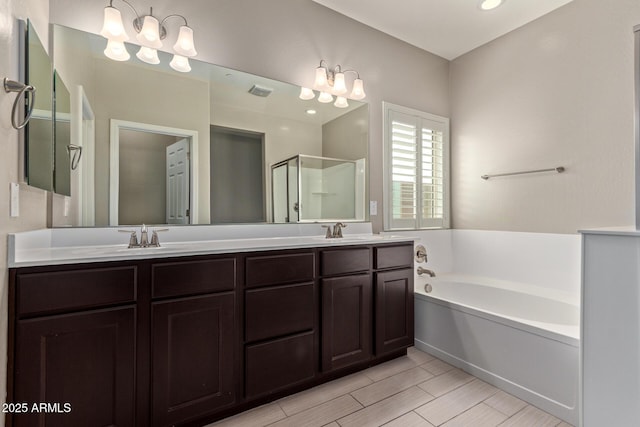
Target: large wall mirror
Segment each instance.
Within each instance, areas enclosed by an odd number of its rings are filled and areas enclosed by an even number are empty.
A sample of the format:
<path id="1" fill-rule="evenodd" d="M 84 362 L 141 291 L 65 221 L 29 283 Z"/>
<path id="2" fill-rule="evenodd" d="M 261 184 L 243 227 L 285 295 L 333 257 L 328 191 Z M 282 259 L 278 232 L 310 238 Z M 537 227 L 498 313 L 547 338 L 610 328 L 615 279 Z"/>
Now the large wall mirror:
<path id="1" fill-rule="evenodd" d="M 213 224 L 274 222 L 272 166 L 292 157 L 300 155 L 360 162 L 353 179 L 358 181 L 357 208 L 348 207 L 345 214 L 333 214 L 331 219 L 368 220 L 363 206 L 368 205 L 368 104 L 350 100 L 347 108 L 298 99 L 300 87 L 191 59 L 191 73 L 179 73 L 168 67 L 172 56 L 159 51 L 161 64 L 151 65 L 137 60 L 133 46 L 128 46 L 132 59 L 124 62 L 109 60 L 103 53 L 107 41 L 100 36 L 61 26 L 53 25 L 53 63 L 71 94 L 71 109 L 80 115 L 71 143 L 94 155 L 82 156 L 78 169 L 72 172 L 71 182 L 90 183 L 86 175 L 95 173 L 92 188 L 82 187 L 81 197 L 72 197 L 75 226 L 110 226 L 133 224 Z M 326 185 L 341 185 L 335 180 L 318 178 L 306 191 L 320 203 L 332 204 L 331 194 L 336 193 Z M 255 86 L 263 96 L 250 93 Z M 92 112 L 83 117 L 82 111 Z"/>

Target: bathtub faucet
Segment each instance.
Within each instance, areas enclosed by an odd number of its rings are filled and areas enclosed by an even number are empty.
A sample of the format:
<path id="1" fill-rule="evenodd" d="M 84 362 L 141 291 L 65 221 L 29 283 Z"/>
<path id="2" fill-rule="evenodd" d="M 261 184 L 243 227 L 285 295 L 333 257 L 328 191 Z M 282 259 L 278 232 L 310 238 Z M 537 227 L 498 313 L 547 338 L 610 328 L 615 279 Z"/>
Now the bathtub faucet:
<path id="1" fill-rule="evenodd" d="M 417 273 L 418 275 L 427 274 L 431 277 L 435 277 L 436 275 L 434 271 L 424 268 L 419 266 L 417 269 Z"/>

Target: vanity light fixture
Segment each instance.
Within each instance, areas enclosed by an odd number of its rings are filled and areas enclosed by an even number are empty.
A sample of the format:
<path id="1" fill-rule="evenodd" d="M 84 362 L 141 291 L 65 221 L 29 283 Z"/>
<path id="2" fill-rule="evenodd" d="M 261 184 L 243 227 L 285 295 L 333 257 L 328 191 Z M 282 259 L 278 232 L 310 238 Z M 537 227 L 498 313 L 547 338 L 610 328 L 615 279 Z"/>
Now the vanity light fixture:
<path id="1" fill-rule="evenodd" d="M 319 65 L 315 71 L 315 76 L 314 89 L 320 92 L 317 100 L 322 103 L 329 103 L 334 101 L 333 96 L 336 96 L 334 106 L 340 108 L 344 108 L 348 107 L 347 98 L 358 100 L 363 100 L 366 96 L 363 81 L 360 77 L 358 72 L 354 70 L 342 70 L 340 64 L 330 69 L 325 60 L 321 60 Z M 355 73 L 356 77 L 353 83 L 352 90 L 349 96 L 344 96 L 348 91 L 346 84 L 345 77 L 345 73 Z M 299 97 L 304 100 L 309 100 L 315 97 L 314 91 L 310 88 L 302 87 Z"/>
<path id="2" fill-rule="evenodd" d="M 133 27 L 137 33 L 136 40 L 142 45 L 135 56 L 142 61 L 151 64 L 160 64 L 157 50 L 163 46 L 162 41 L 168 35 L 164 23 L 170 18 L 179 17 L 185 22 L 180 28 L 177 40 L 173 46 L 174 56 L 170 64 L 173 69 L 180 72 L 189 72 L 191 69 L 188 58 L 198 55 L 194 46 L 193 31 L 188 25 L 186 18 L 182 15 L 172 14 L 159 21 L 153 14 L 152 7 L 149 14 L 141 16 L 127 0 L 120 0 L 128 6 L 137 17 L 133 20 Z M 130 39 L 124 28 L 121 12 L 113 6 L 113 0 L 110 0 L 109 6 L 105 7 L 103 26 L 100 34 L 108 40 L 104 54 L 111 59 L 118 61 L 129 61 L 130 56 L 126 49 L 124 42 Z"/>
<path id="3" fill-rule="evenodd" d="M 504 3 L 504 0 L 481 0 L 479 6 L 481 10 L 486 11 L 492 10 L 500 6 Z"/>

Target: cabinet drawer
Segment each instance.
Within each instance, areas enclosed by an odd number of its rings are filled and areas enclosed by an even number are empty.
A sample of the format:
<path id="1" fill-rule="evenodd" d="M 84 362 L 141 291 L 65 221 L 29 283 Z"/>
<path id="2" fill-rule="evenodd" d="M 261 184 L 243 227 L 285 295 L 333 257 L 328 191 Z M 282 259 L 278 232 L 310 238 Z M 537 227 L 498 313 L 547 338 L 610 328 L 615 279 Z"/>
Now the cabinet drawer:
<path id="1" fill-rule="evenodd" d="M 375 258 L 375 269 L 382 269 L 404 267 L 411 267 L 413 264 L 413 244 L 406 244 L 404 245 L 378 247 L 374 248 Z"/>
<path id="2" fill-rule="evenodd" d="M 236 281 L 236 258 L 225 258 L 223 259 L 215 259 L 192 261 L 186 261 L 152 264 L 152 298 L 170 297 L 201 293 L 234 290 Z"/>
<path id="3" fill-rule="evenodd" d="M 294 336 L 246 347 L 246 395 L 250 398 L 273 393 L 284 388 L 314 378 L 314 332 L 309 332 Z"/>
<path id="4" fill-rule="evenodd" d="M 294 285 L 255 289 L 246 291 L 246 315 L 246 341 L 255 341 L 313 329 L 315 308 L 314 299 L 314 286 L 312 282 L 307 284 Z"/>
<path id="5" fill-rule="evenodd" d="M 370 248 L 363 248 L 333 249 L 321 251 L 321 275 L 326 276 L 365 271 L 369 270 L 371 265 L 370 258 Z"/>
<path id="6" fill-rule="evenodd" d="M 246 262 L 246 287 L 254 287 L 288 283 L 305 282 L 313 280 L 315 267 L 315 255 L 311 252 L 304 252 L 302 253 L 296 253 L 278 254 L 262 256 L 255 256 L 247 257 Z"/>
<path id="7" fill-rule="evenodd" d="M 137 274 L 137 267 L 132 266 L 124 267 L 100 268 L 36 273 L 17 274 L 17 312 L 18 316 L 37 315 L 68 311 L 76 311 L 108 305 L 121 304 L 134 302 L 136 298 Z"/>

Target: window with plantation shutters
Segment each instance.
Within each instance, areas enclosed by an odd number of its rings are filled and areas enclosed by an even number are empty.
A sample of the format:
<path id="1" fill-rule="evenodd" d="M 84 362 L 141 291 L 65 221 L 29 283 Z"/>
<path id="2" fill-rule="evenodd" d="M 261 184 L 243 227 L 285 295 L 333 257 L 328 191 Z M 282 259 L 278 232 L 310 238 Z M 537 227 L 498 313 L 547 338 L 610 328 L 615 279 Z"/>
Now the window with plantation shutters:
<path id="1" fill-rule="evenodd" d="M 449 226 L 448 197 L 448 143 L 449 119 L 386 103 L 384 107 L 385 119 L 385 175 L 386 179 L 385 194 L 385 229 L 445 228 Z"/>

